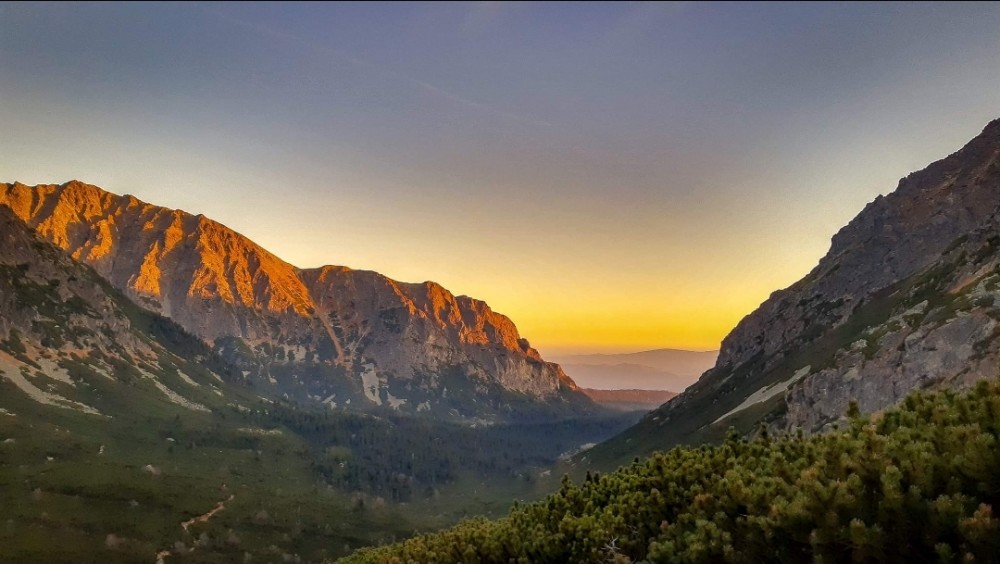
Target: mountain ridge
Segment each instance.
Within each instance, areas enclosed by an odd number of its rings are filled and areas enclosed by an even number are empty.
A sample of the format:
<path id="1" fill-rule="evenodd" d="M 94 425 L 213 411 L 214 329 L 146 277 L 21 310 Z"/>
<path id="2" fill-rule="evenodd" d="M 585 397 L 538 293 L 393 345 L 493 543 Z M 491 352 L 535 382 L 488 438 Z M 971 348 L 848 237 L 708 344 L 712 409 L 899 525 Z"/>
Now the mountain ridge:
<path id="1" fill-rule="evenodd" d="M 838 322 L 849 309 L 847 302 L 861 299 L 929 265 L 956 237 L 975 228 L 998 204 L 988 191 L 973 192 L 962 207 L 951 205 L 956 183 L 972 182 L 977 173 L 996 165 L 1000 138 L 1000 118 L 988 123 L 981 133 L 956 152 L 902 178 L 893 193 L 878 196 L 832 237 L 830 250 L 805 277 L 788 288 L 774 292 L 759 308 L 747 316 L 723 339 L 717 365 L 741 364 L 759 351 L 772 355 L 790 340 L 783 334 L 775 335 L 776 330 L 803 329 L 801 320 L 772 329 L 764 329 L 762 319 L 775 317 L 777 309 L 792 301 L 792 296 L 804 294 L 807 288 L 814 291 L 811 296 L 802 296 L 811 300 L 823 299 L 832 305 L 839 298 L 844 298 L 844 303 L 828 308 L 827 317 Z M 970 171 L 964 170 L 969 160 L 983 161 Z M 931 205 L 921 205 L 914 195 L 927 196 Z M 904 246 L 896 244 L 905 239 L 909 243 Z"/>
<path id="2" fill-rule="evenodd" d="M 211 344 L 255 382 L 307 402 L 330 397 L 330 405 L 390 405 L 393 409 L 432 411 L 437 402 L 445 412 L 459 411 L 461 417 L 476 417 L 479 411 L 498 416 L 520 401 L 555 403 L 586 410 L 589 402 L 557 364 L 545 362 L 507 317 L 493 311 L 485 302 L 453 294 L 434 282 L 402 283 L 376 273 L 336 266 L 298 269 L 232 229 L 203 216 L 148 204 L 132 196 L 117 196 L 92 185 L 73 181 L 58 185 L 3 184 L 0 188 L 0 202 L 40 235 L 87 264 L 138 303 L 168 317 Z M 447 373 L 450 385 L 469 388 L 464 401 L 444 401 L 449 387 L 441 379 Z M 487 405 L 465 406 L 480 397 Z"/>
<path id="3" fill-rule="evenodd" d="M 878 412 L 894 405 L 913 389 L 965 389 L 982 379 L 996 377 L 1000 356 L 997 321 L 1000 317 L 1000 211 L 1000 120 L 994 120 L 961 149 L 901 179 L 895 192 L 876 198 L 832 238 L 830 250 L 807 276 L 785 289 L 774 292 L 759 308 L 744 318 L 723 341 L 717 364 L 683 393 L 648 415 L 629 431 L 585 453 L 590 462 L 606 466 L 676 445 L 720 441 L 729 426 L 747 434 L 762 425 L 773 430 L 821 431 L 836 425 L 854 401 L 862 413 Z"/>

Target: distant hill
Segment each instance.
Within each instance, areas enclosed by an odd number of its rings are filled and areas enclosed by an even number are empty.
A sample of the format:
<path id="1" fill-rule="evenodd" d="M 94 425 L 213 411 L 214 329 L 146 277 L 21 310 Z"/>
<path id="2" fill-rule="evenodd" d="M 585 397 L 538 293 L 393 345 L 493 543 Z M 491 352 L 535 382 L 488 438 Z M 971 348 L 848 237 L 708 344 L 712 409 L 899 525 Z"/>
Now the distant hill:
<path id="1" fill-rule="evenodd" d="M 715 364 L 718 351 L 701 352 L 670 349 L 659 349 L 634 353 L 570 355 L 555 359 L 575 382 L 582 387 L 598 389 L 629 389 L 682 391 L 697 380 L 699 376 Z"/>
<path id="2" fill-rule="evenodd" d="M 608 408 L 623 411 L 630 411 L 651 410 L 658 407 L 677 395 L 677 392 L 657 390 L 628 389 L 618 390 L 605 390 L 582 388 L 584 393 L 598 404 Z"/>
<path id="3" fill-rule="evenodd" d="M 637 364 L 643 365 L 685 376 L 700 376 L 704 371 L 713 366 L 718 356 L 718 351 L 693 351 L 666 348 L 630 353 L 565 355 L 552 358 L 553 361 L 562 364 L 587 364 L 596 365 Z"/>
<path id="4" fill-rule="evenodd" d="M 682 391 L 696 379 L 696 377 L 682 376 L 648 366 L 637 364 L 620 363 L 612 365 L 582 364 L 567 364 L 561 365 L 568 375 L 581 386 L 595 389 L 610 390 L 619 390 L 630 389 Z"/>

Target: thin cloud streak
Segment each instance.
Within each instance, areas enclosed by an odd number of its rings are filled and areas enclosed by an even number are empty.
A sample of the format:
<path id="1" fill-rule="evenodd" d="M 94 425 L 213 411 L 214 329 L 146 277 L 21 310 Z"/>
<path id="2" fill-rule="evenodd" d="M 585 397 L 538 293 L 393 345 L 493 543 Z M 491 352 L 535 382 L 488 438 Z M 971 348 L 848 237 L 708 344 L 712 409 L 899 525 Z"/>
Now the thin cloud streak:
<path id="1" fill-rule="evenodd" d="M 311 50 L 322 55 L 331 56 L 358 67 L 390 79 L 408 84 L 443 99 L 469 108 L 528 125 L 543 128 L 550 128 L 554 125 L 547 121 L 524 116 L 502 109 L 490 104 L 473 100 L 429 83 L 314 41 L 276 28 L 249 21 L 206 5 L 200 3 L 196 5 L 204 12 L 226 23 Z"/>

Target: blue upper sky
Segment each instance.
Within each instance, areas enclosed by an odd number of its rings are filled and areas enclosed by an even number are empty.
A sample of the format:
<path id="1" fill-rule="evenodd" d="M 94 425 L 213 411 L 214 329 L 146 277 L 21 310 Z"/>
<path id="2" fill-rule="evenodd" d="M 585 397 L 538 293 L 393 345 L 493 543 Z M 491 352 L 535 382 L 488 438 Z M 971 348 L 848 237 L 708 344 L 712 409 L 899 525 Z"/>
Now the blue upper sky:
<path id="1" fill-rule="evenodd" d="M 0 3 L 0 181 L 47 183 L 77 179 L 220 220 L 300 267 L 334 264 L 373 269 L 403 280 L 435 279 L 456 292 L 483 298 L 513 319 L 543 351 L 623 350 L 665 346 L 713 348 L 733 324 L 772 292 L 804 275 L 828 248 L 830 236 L 878 194 L 893 190 L 898 178 L 954 151 L 1000 113 L 1000 4 L 766 3 L 487 3 L 75 4 Z"/>

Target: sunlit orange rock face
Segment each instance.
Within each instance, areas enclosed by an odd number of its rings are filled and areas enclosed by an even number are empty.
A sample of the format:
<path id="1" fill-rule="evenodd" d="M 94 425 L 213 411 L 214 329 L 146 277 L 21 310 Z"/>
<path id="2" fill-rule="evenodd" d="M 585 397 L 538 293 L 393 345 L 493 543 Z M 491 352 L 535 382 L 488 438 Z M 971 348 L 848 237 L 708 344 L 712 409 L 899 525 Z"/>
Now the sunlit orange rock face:
<path id="1" fill-rule="evenodd" d="M 309 287 L 318 309 L 345 329 L 360 331 L 353 339 L 349 334 L 342 344 L 349 359 L 367 355 L 378 360 L 378 367 L 389 373 L 409 378 L 413 366 L 426 367 L 427 371 L 434 372 L 447 366 L 465 365 L 470 375 L 485 379 L 493 378 L 507 389 L 537 395 L 545 395 L 557 391 L 561 385 L 573 389 L 577 388 L 557 364 L 545 362 L 536 350 L 520 337 L 511 319 L 492 311 L 486 303 L 466 296 L 456 296 L 436 283 L 411 284 L 398 282 L 374 272 L 329 266 L 301 271 L 301 278 Z"/>
<path id="2" fill-rule="evenodd" d="M 5 185 L 0 199 L 39 234 L 70 253 L 74 258 L 89 263 L 102 275 L 141 304 L 167 314 L 195 333 L 209 340 L 225 335 L 236 335 L 255 340 L 269 337 L 267 330 L 251 320 L 261 316 L 307 316 L 312 307 L 308 291 L 297 276 L 295 268 L 224 226 L 206 218 L 147 204 L 129 196 L 121 197 L 79 182 L 65 184 L 30 187 L 19 184 Z"/>
<path id="3" fill-rule="evenodd" d="M 491 310 L 485 302 L 454 295 L 435 283 L 411 284 L 397 282 L 376 273 L 331 266 L 315 269 L 298 269 L 225 226 L 202 216 L 151 205 L 130 196 L 118 196 L 91 185 L 75 181 L 60 185 L 27 186 L 19 183 L 0 185 L 0 201 L 43 237 L 88 264 L 139 304 L 169 316 L 190 331 L 212 343 L 222 337 L 239 337 L 253 347 L 264 343 L 285 348 L 299 361 L 335 364 L 355 373 L 368 363 L 381 379 L 410 379 L 417 373 L 431 373 L 444 367 L 460 367 L 470 379 L 499 383 L 505 388 L 539 397 L 576 387 L 556 364 L 547 363 L 522 339 L 510 319 Z"/>

